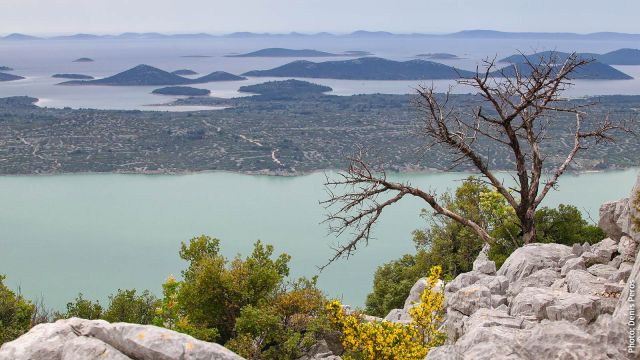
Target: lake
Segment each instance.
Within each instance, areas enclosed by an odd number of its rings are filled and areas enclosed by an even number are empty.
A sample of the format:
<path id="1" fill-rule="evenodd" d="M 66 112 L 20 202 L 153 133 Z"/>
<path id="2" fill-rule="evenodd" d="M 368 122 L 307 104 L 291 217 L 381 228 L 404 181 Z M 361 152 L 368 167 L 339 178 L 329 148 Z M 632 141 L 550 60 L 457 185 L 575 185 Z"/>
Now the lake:
<path id="1" fill-rule="evenodd" d="M 276 246 L 276 251 L 292 254 L 292 276 L 312 276 L 318 274 L 316 266 L 323 265 L 332 254 L 331 245 L 338 241 L 327 233 L 327 226 L 321 223 L 325 212 L 318 202 L 326 198 L 323 187 L 324 173 L 295 177 L 253 176 L 219 172 L 186 175 L 153 175 L 87 174 L 44 176 L 0 176 L 0 272 L 8 276 L 7 283 L 30 297 L 43 297 L 47 305 L 60 309 L 80 291 L 88 298 L 105 300 L 107 295 L 119 288 L 150 289 L 159 296 L 161 284 L 169 274 L 179 275 L 185 264 L 178 257 L 179 243 L 201 233 L 220 238 L 222 251 L 226 256 L 247 255 L 256 239 Z M 412 251 L 411 231 L 423 225 L 418 213 L 424 204 L 414 199 L 403 199 L 397 206 L 387 209 L 375 231 L 375 239 L 350 259 L 336 262 L 319 275 L 319 283 L 329 296 L 340 297 L 348 304 L 362 305 L 371 287 L 373 274 L 377 266 Z M 555 206 L 560 203 L 572 203 L 596 220 L 600 203 L 628 196 L 639 169 L 624 170 L 563 176 L 558 190 L 550 194 L 544 205 Z M 439 173 L 435 174 L 395 174 L 393 178 L 441 192 L 457 187 L 465 173 Z"/>

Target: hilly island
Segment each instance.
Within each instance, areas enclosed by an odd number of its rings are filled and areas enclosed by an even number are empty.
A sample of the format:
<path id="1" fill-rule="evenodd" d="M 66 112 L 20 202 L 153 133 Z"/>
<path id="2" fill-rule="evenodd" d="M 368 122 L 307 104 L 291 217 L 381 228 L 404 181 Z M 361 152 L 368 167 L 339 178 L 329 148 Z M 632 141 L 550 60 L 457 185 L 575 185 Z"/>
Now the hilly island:
<path id="1" fill-rule="evenodd" d="M 93 80 L 85 80 L 69 81 L 61 83 L 60 85 L 99 85 L 122 86 L 146 86 L 169 85 L 181 85 L 196 84 L 219 81 L 231 81 L 244 80 L 244 77 L 234 75 L 226 72 L 218 71 L 209 74 L 195 79 L 186 78 L 145 64 L 142 64 L 135 67 L 109 77 Z"/>
<path id="2" fill-rule="evenodd" d="M 268 70 L 257 70 L 246 72 L 243 76 L 256 77 L 290 77 L 356 80 L 441 80 L 465 78 L 473 77 L 474 72 L 431 61 L 418 59 L 403 62 L 374 57 L 365 57 L 356 59 L 337 61 L 313 62 L 305 60 L 299 60 Z M 594 62 L 585 66 L 574 74 L 574 79 L 588 79 L 613 80 L 630 79 L 631 77 L 608 65 Z M 514 76 L 516 63 L 494 71 L 492 75 L 496 77 L 507 76 Z"/>

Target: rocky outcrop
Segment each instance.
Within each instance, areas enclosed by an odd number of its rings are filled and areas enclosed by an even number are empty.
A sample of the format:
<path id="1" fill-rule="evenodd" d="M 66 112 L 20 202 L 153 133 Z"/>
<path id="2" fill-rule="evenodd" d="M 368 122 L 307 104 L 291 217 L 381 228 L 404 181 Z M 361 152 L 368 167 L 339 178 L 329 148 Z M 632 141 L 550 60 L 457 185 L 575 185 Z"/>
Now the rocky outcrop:
<path id="1" fill-rule="evenodd" d="M 24 335 L 13 341 L 3 344 L 0 350 L 0 360 L 90 360 L 94 359 L 109 360 L 212 360 L 240 360 L 244 359 L 220 345 L 198 340 L 190 336 L 155 326 L 123 323 L 111 323 L 101 320 L 87 320 L 72 318 L 51 323 L 37 325 Z"/>
<path id="2" fill-rule="evenodd" d="M 557 244 L 530 244 L 517 249 L 494 274 L 479 269 L 492 269 L 484 253 L 480 254 L 472 272 L 461 274 L 445 286 L 445 300 L 447 311 L 444 329 L 448 336 L 446 345 L 432 349 L 427 357 L 428 360 L 561 359 L 640 359 L 640 346 L 630 347 L 630 332 L 634 330 L 637 338 L 639 321 L 635 314 L 638 306 L 637 287 L 640 282 L 640 261 L 637 261 L 640 238 L 638 231 L 633 228 L 632 218 L 639 215 L 631 205 L 640 186 L 640 177 L 630 198 L 604 204 L 600 210 L 600 226 L 608 237 L 595 245 L 584 244 L 571 247 Z M 507 282 L 490 288 L 485 284 L 502 282 L 498 278 Z M 493 301 L 495 295 L 504 297 L 503 302 Z"/>

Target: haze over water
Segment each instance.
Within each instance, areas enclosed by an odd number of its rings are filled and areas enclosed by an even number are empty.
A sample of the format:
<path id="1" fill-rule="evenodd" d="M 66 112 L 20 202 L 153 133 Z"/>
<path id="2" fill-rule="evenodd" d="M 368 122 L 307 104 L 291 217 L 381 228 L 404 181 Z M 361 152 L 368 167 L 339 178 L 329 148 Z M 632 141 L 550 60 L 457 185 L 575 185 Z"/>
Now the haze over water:
<path id="1" fill-rule="evenodd" d="M 623 48 L 640 48 L 638 41 L 552 40 L 413 38 L 324 38 L 269 37 L 265 38 L 231 38 L 156 40 L 57 40 L 35 41 L 0 41 L 0 65 L 15 67 L 14 73 L 28 78 L 24 80 L 0 84 L 0 97 L 25 95 L 41 98 L 39 106 L 80 108 L 191 111 L 206 109 L 202 107 L 169 108 L 155 105 L 171 102 L 175 97 L 152 95 L 151 91 L 158 87 L 55 86 L 65 80 L 50 78 L 54 73 L 77 73 L 100 77 L 106 77 L 143 63 L 169 71 L 189 68 L 203 75 L 215 71 L 225 71 L 237 74 L 252 70 L 268 69 L 296 60 L 296 58 L 231 58 L 223 55 L 248 52 L 268 47 L 307 48 L 337 53 L 353 50 L 369 51 L 375 56 L 404 61 L 414 59 L 417 54 L 442 52 L 455 54 L 463 59 L 435 61 L 473 71 L 484 58 L 502 58 L 518 51 L 529 52 L 550 49 L 554 50 L 603 53 Z M 401 94 L 412 93 L 418 84 L 431 85 L 430 81 L 363 81 L 312 79 L 311 81 L 332 87 L 335 95 L 348 95 L 364 93 L 384 93 Z M 621 94 L 640 94 L 640 66 L 614 66 L 635 78 L 631 80 L 609 81 L 580 81 L 566 94 L 573 96 Z M 236 90 L 241 86 L 274 80 L 269 78 L 250 78 L 244 81 L 198 84 L 197 87 L 210 89 L 214 97 L 227 97 L 242 96 Z M 444 92 L 453 81 L 434 81 L 436 88 Z M 88 63 L 77 63 L 72 60 L 88 56 L 96 61 Z M 311 62 L 344 59 L 343 58 L 310 58 Z M 470 89 L 458 88 L 454 91 L 466 93 Z M 193 55 L 210 57 L 184 57 Z"/>

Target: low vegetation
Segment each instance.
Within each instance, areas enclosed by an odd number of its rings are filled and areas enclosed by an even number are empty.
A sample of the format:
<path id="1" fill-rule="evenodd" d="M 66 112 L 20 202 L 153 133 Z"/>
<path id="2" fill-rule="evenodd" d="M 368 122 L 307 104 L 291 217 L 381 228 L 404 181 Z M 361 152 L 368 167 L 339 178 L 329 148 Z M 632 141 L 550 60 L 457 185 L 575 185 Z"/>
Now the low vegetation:
<path id="1" fill-rule="evenodd" d="M 30 328 L 31 324 L 32 316 L 35 312 L 35 306 L 31 301 L 27 300 L 18 292 L 17 294 L 9 289 L 3 282 L 6 276 L 0 275 L 0 344 L 14 339 L 26 332 Z"/>
<path id="2" fill-rule="evenodd" d="M 391 360 L 395 359 L 412 360 L 424 359 L 430 348 L 442 345 L 445 339 L 445 334 L 438 330 L 443 320 L 444 312 L 444 291 L 442 286 L 438 292 L 437 285 L 441 272 L 441 268 L 437 266 L 431 268 L 426 287 L 421 297 L 421 302 L 410 310 L 412 320 L 408 325 L 383 321 L 367 321 L 359 314 L 346 314 L 340 303 L 336 301 L 331 302 L 327 307 L 331 320 L 342 333 L 342 343 L 345 349 L 344 359 L 381 360 Z"/>

